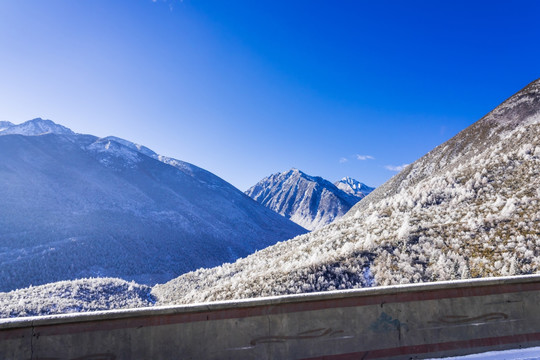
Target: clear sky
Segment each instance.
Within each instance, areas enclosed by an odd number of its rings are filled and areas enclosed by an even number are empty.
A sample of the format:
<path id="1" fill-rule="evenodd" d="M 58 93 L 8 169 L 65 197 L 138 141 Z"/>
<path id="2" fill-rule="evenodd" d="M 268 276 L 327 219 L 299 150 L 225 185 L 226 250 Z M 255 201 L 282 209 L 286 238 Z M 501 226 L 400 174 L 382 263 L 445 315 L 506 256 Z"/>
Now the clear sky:
<path id="1" fill-rule="evenodd" d="M 483 116 L 509 96 L 540 76 L 540 1 L 485 1 L 237 0 L 0 0 L 0 119 L 18 123 L 37 117 L 47 118 L 79 132 L 100 136 L 115 135 L 147 146 L 159 153 L 187 161 L 213 172 L 244 191 L 266 175 L 295 168 L 334 181 L 348 175 L 374 187 L 389 179 L 402 164 L 410 163 Z"/>

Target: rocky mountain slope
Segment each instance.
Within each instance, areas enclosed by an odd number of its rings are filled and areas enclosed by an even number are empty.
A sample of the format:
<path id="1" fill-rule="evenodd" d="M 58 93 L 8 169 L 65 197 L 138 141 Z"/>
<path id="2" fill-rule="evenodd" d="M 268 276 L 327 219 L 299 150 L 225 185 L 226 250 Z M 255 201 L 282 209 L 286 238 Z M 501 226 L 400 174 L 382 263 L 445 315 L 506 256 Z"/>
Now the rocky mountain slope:
<path id="1" fill-rule="evenodd" d="M 47 120 L 35 119 L 19 125 L 4 122 L 0 134 L 0 276 L 0 291 L 64 280 L 95 276 L 112 276 L 149 284 L 166 281 L 188 271 L 232 261 L 277 242 L 305 232 L 302 228 L 257 203 L 223 180 L 207 171 L 187 163 L 158 155 L 146 148 L 115 137 L 99 138 L 89 135 L 76 134 L 64 127 Z"/>
<path id="2" fill-rule="evenodd" d="M 337 188 L 349 194 L 357 197 L 361 199 L 371 193 L 375 188 L 366 185 L 350 177 L 345 177 L 340 180 L 334 183 Z"/>
<path id="3" fill-rule="evenodd" d="M 163 285 L 156 286 L 153 291 L 162 304 L 183 303 L 340 289 L 392 284 L 506 275 L 536 273 L 540 268 L 540 81 L 536 80 L 481 119 L 409 166 L 352 208 L 343 218 L 323 228 L 275 245 L 234 263 L 188 273 Z"/>
<path id="4" fill-rule="evenodd" d="M 247 195 L 263 205 L 309 230 L 318 229 L 341 217 L 355 204 L 363 197 L 340 190 L 337 186 L 322 178 L 308 175 L 297 169 L 292 169 L 285 172 L 271 175 L 263 179 L 246 191 Z"/>

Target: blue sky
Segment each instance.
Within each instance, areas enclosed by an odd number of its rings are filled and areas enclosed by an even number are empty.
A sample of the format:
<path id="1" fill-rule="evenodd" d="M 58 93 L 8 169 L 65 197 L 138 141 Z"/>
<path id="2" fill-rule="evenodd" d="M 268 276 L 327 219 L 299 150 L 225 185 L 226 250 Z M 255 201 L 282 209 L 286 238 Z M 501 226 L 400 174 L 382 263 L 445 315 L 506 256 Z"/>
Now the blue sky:
<path id="1" fill-rule="evenodd" d="M 100 136 L 115 135 L 147 146 L 159 153 L 193 163 L 213 172 L 244 191 L 266 175 L 294 167 L 333 181 L 348 175 L 375 187 L 390 178 L 401 165 L 412 162 L 486 114 L 500 102 L 540 76 L 540 29 L 538 25 L 540 1 L 318 1 L 273 0 L 267 1 L 186 0 L 182 2 L 158 0 L 0 0 L 0 119 L 18 123 L 37 117 L 48 118 L 79 132 Z"/>

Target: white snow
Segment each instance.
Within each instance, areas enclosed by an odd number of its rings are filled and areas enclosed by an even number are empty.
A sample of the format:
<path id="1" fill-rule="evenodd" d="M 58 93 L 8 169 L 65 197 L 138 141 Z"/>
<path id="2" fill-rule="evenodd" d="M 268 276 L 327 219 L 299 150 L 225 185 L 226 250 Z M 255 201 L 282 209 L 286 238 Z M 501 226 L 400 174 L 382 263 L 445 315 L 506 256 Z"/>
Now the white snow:
<path id="1" fill-rule="evenodd" d="M 360 198 L 360 199 L 366 196 L 374 190 L 375 188 L 370 187 L 352 178 L 348 177 L 344 177 L 339 181 L 335 182 L 334 185 L 349 194 Z"/>
<path id="2" fill-rule="evenodd" d="M 40 118 L 32 119 L 21 124 L 16 125 L 9 122 L 0 122 L 0 135 L 16 134 L 28 136 L 34 136 L 48 134 L 53 134 L 70 135 L 75 134 L 71 130 L 63 126 L 56 124 L 50 120 L 44 120 Z"/>
<path id="3" fill-rule="evenodd" d="M 438 358 L 436 359 L 457 360 L 471 360 L 475 359 L 492 360 L 536 360 L 540 359 L 540 347 L 530 347 L 532 348 L 517 349 L 501 351 L 493 351 L 461 356 L 452 357 Z M 433 358 L 429 360 L 436 360 Z"/>
<path id="4" fill-rule="evenodd" d="M 150 293 L 150 287 L 114 278 L 97 278 L 93 279 L 84 279 L 65 281 L 22 289 L 0 294 L 0 318 L 39 316 L 77 312 L 81 312 L 154 306 L 155 299 Z"/>
<path id="5" fill-rule="evenodd" d="M 116 141 L 109 138 L 104 138 L 98 140 L 87 147 L 86 149 L 90 151 L 107 155 L 99 160 L 101 162 L 106 166 L 117 167 L 119 163 L 113 162 L 111 158 L 116 158 L 122 160 L 121 166 L 132 167 L 136 164 L 141 161 L 138 151 L 132 149 Z"/>

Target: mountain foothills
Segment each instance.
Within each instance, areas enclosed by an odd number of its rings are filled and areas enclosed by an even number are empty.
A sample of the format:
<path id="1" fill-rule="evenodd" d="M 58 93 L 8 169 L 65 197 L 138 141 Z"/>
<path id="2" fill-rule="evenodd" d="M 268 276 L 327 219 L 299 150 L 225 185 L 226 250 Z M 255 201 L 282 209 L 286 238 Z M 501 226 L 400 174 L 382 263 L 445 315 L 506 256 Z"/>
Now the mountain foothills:
<path id="1" fill-rule="evenodd" d="M 151 293 L 152 288 L 148 286 L 113 278 L 96 278 L 94 279 L 82 279 L 67 281 L 62 281 L 18 290 L 0 294 L 0 318 L 31 316 L 38 316 L 63 313 L 96 311 L 153 306 L 156 300 Z"/>
<path id="2" fill-rule="evenodd" d="M 536 80 L 474 124 L 412 164 L 357 204 L 341 219 L 323 228 L 267 248 L 232 264 L 188 273 L 163 285 L 155 286 L 153 292 L 161 304 L 176 304 L 373 286 L 478 277 L 536 273 L 540 268 L 540 140 L 540 80 Z"/>
<path id="3" fill-rule="evenodd" d="M 306 232 L 303 228 L 262 206 L 220 178 L 196 166 L 157 154 L 147 148 L 116 137 L 99 138 L 94 136 L 78 134 L 49 120 L 36 119 L 17 125 L 7 122 L 0 123 L 0 269 L 0 292 L 28 286 L 92 276 L 116 277 L 148 284 L 166 281 L 190 270 L 218 265 L 248 255 L 254 251 Z"/>
<path id="4" fill-rule="evenodd" d="M 309 230 L 314 230 L 322 227 L 341 217 L 373 189 L 351 178 L 345 178 L 334 184 L 320 177 L 315 177 L 308 175 L 297 169 L 292 169 L 285 172 L 271 175 L 263 179 L 246 191 L 246 194 L 258 202 Z"/>

